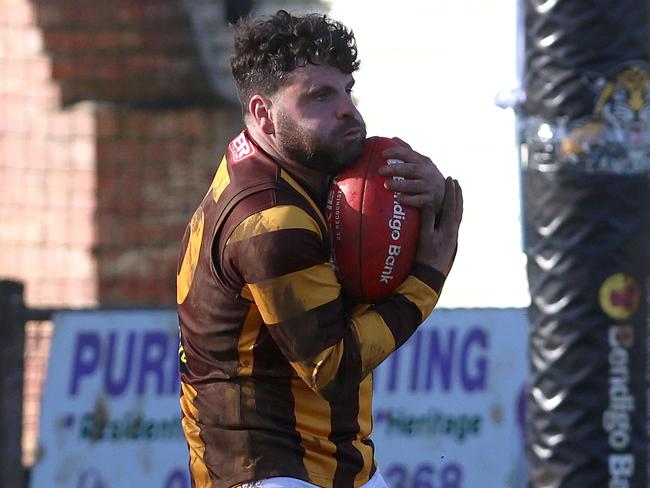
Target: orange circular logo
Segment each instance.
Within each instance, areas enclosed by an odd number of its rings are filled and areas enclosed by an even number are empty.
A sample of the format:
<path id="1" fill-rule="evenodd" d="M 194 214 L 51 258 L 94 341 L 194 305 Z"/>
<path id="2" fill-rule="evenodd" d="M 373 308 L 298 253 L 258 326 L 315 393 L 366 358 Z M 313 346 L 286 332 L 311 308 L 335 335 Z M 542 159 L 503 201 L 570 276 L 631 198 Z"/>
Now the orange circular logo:
<path id="1" fill-rule="evenodd" d="M 641 295 L 640 287 L 632 277 L 622 273 L 618 273 L 607 278 L 600 287 L 599 296 L 600 305 L 604 312 L 611 318 L 617 320 L 627 320 L 636 312 L 639 306 Z"/>

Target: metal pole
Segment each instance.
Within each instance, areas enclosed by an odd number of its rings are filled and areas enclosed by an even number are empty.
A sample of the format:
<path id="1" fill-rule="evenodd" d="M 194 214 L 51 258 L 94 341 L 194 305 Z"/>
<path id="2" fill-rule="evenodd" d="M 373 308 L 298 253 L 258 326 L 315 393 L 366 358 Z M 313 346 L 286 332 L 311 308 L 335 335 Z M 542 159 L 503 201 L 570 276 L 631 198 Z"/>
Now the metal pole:
<path id="1" fill-rule="evenodd" d="M 0 333 L 2 338 L 0 342 L 0 486 L 4 488 L 22 488 L 25 483 L 25 471 L 22 465 L 22 416 L 25 328 L 25 308 L 23 298 L 23 284 L 11 281 L 0 281 Z"/>
<path id="2" fill-rule="evenodd" d="M 528 448 L 532 488 L 650 487 L 648 456 L 650 449 L 650 118 L 650 5 L 646 0 L 524 0 L 526 37 L 524 142 L 526 158 L 522 158 L 527 267 L 531 296 L 530 318 L 532 326 L 530 337 L 531 392 L 527 405 Z"/>

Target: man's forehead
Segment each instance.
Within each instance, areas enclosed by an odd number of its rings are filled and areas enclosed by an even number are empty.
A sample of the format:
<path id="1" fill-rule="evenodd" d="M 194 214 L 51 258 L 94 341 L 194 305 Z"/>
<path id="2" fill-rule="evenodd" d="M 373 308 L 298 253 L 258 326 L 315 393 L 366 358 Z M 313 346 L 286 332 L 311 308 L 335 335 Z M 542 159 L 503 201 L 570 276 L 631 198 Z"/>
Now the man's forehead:
<path id="1" fill-rule="evenodd" d="M 310 88 L 314 86 L 333 85 L 346 85 L 354 80 L 352 75 L 344 72 L 337 68 L 326 64 L 315 65 L 308 62 L 306 65 L 297 67 L 287 75 L 287 81 L 286 85 L 292 85 L 298 88 Z"/>

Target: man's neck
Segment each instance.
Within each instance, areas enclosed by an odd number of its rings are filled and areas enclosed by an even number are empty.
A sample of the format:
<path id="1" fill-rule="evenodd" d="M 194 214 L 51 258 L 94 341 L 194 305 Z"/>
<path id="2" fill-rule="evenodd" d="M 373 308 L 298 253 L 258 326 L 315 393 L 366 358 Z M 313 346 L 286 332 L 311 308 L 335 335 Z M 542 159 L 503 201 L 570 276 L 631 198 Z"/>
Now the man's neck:
<path id="1" fill-rule="evenodd" d="M 331 180 L 330 176 L 307 167 L 282 155 L 271 141 L 266 137 L 249 128 L 249 136 L 257 146 L 267 154 L 281 167 L 290 173 L 293 177 L 297 178 L 302 185 L 304 185 L 310 194 L 317 199 L 317 205 L 324 205 Z"/>

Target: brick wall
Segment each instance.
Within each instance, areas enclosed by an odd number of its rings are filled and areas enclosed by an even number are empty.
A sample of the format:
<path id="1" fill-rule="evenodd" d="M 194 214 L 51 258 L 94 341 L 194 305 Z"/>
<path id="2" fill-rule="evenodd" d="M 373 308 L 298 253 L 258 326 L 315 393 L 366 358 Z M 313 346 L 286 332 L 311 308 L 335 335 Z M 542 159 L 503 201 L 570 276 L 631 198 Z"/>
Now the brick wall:
<path id="1" fill-rule="evenodd" d="M 35 24 L 35 11 L 27 1 L 0 2 L 0 139 L 0 221 L 0 276 L 27 282 L 26 295 L 31 305 L 57 305 L 80 306 L 94 303 L 96 299 L 96 279 L 92 254 L 95 201 L 95 171 L 93 106 L 87 102 L 62 109 L 59 87 L 51 80 L 51 60 L 44 51 L 42 34 Z"/>
<path id="2" fill-rule="evenodd" d="M 175 269 L 179 243 L 186 223 L 208 187 L 226 143 L 240 128 L 239 112 L 228 108 L 169 110 L 152 110 L 84 103 L 43 116 L 52 122 L 52 132 L 8 129 L 0 141 L 0 220 L 0 276 L 26 282 L 26 302 L 31 306 L 73 306 L 151 304 L 172 306 L 175 302 Z"/>
<path id="3" fill-rule="evenodd" d="M 228 78 L 227 55 L 231 39 L 222 30 L 226 21 L 221 0 L 98 0 L 0 0 L 0 278 L 24 282 L 26 305 L 33 307 L 73 307 L 135 305 L 174 305 L 176 263 L 179 243 L 186 223 L 208 187 L 227 141 L 241 129 L 239 108 L 232 105 L 232 88 L 218 87 Z M 29 323 L 26 332 L 23 453 L 25 465 L 32 465 L 37 455 L 36 439 L 41 391 L 49 352 L 52 323 Z M 283 6 L 293 11 L 324 10 L 318 1 L 290 0 L 282 3 L 275 1 L 258 2 L 256 13 L 269 13 Z M 210 71 L 211 84 L 204 64 Z"/>
<path id="4" fill-rule="evenodd" d="M 98 304 L 174 304 L 172 292 L 177 243 L 185 223 L 208 184 L 225 141 L 240 128 L 238 108 L 217 105 L 200 62 L 187 15 L 178 0 L 106 0 L 98 3 L 78 0 L 0 1 L 0 212 L 0 276 L 26 282 L 26 302 L 32 306 L 86 306 Z"/>
<path id="5" fill-rule="evenodd" d="M 25 302 L 32 307 L 77 307 L 137 304 L 174 305 L 176 255 L 184 226 L 206 190 L 226 141 L 241 128 L 238 108 L 218 105 L 200 64 L 187 17 L 177 0 L 103 0 L 95 3 L 84 0 L 0 0 L 0 278 L 25 282 Z M 36 438 L 41 389 L 45 374 L 51 328 L 45 323 L 29 323 L 26 332 L 23 451 L 25 465 L 31 465 L 37 454 Z"/>
<path id="6" fill-rule="evenodd" d="M 94 2 L 86 0 L 39 0 L 33 4 L 36 23 L 42 35 L 44 48 L 51 59 L 52 66 L 51 75 L 61 90 L 61 101 L 65 104 L 88 99 L 144 105 L 213 103 L 216 99 L 205 75 L 191 30 L 189 19 L 180 1 L 168 0 L 103 0 Z"/>
<path id="7" fill-rule="evenodd" d="M 227 109 L 150 110 L 127 108 L 98 110 L 97 165 L 97 237 L 95 248 L 98 282 L 98 302 L 103 305 L 146 304 L 175 304 L 175 278 L 179 243 L 189 218 L 207 190 L 228 140 L 240 130 L 241 118 L 238 111 Z"/>

